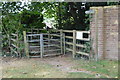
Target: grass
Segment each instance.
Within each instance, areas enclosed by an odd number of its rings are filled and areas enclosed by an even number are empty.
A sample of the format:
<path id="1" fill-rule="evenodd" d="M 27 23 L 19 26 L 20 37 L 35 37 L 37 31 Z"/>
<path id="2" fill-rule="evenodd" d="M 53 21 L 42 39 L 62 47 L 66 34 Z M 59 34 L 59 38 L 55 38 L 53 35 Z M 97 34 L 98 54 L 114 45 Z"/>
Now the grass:
<path id="1" fill-rule="evenodd" d="M 46 64 L 42 65 L 38 66 L 38 65 L 35 67 L 29 66 L 28 68 L 28 66 L 16 68 L 8 68 L 6 69 L 8 70 L 4 70 L 4 77 L 11 78 L 84 78 L 82 77 L 87 78 L 91 78 L 95 76 L 93 75 L 92 75 L 84 73 L 75 72 L 71 73 L 73 72 L 67 73 L 68 72 L 63 72 L 57 69 L 55 69 L 50 65 L 44 65 Z M 7 71 L 7 74 L 6 72 Z"/>
<path id="2" fill-rule="evenodd" d="M 114 78 L 118 77 L 118 61 L 113 61 L 105 60 L 101 60 L 97 62 L 95 61 L 89 61 L 91 62 L 87 61 L 81 60 L 77 60 L 74 62 L 78 64 L 79 65 L 72 67 L 76 69 L 82 68 L 85 69 L 89 71 L 93 71 L 92 72 L 97 74 L 98 73 L 102 75 L 101 78 L 108 77 L 106 76 Z"/>
<path id="3" fill-rule="evenodd" d="M 42 78 L 53 77 L 57 77 L 55 78 L 60 77 L 64 77 L 64 75 L 61 75 L 58 74 L 65 74 L 64 73 L 56 69 L 52 68 L 52 66 L 50 65 L 45 64 L 41 63 L 41 65 L 31 64 L 33 65 L 28 64 L 30 65 L 19 67 L 10 67 L 4 70 L 3 71 L 4 77 L 11 78 L 27 78 L 27 77 L 31 78 L 35 77 L 36 78 Z M 56 76 L 58 75 L 59 75 L 60 76 Z"/>
<path id="4" fill-rule="evenodd" d="M 69 73 L 67 76 L 67 77 L 72 78 L 94 78 L 96 76 L 94 75 L 89 74 L 85 73 L 76 72 L 72 73 Z"/>
<path id="5" fill-rule="evenodd" d="M 3 68 L 3 77 L 6 78 L 97 78 L 95 74 L 100 74 L 100 76 L 98 78 L 106 78 L 111 77 L 109 78 L 114 78 L 118 77 L 118 62 L 116 61 L 102 60 L 97 62 L 93 61 L 89 61 L 85 60 L 87 61 L 80 59 L 76 60 L 70 60 L 72 64 L 73 63 L 77 65 L 74 65 L 71 69 L 83 70 L 84 72 L 68 72 L 62 71 L 59 69 L 54 67 L 54 65 L 42 63 L 39 61 L 32 60 L 28 60 L 28 62 L 25 60 L 26 63 L 24 65 L 20 65 L 19 62 L 17 67 L 15 66 L 10 66 Z M 91 72 L 89 73 L 84 73 L 87 71 Z M 69 60 L 68 58 L 65 60 Z"/>

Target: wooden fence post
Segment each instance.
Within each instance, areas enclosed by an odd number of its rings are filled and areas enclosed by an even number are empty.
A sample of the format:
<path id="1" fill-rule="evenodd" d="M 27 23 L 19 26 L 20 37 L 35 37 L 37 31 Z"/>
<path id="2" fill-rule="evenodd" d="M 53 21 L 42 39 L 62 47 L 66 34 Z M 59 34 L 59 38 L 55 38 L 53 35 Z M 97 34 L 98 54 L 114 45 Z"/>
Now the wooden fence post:
<path id="1" fill-rule="evenodd" d="M 76 30 L 73 30 L 73 58 L 75 58 L 76 50 Z"/>
<path id="2" fill-rule="evenodd" d="M 61 55 L 63 52 L 63 41 L 62 43 L 63 39 L 62 36 L 63 38 L 63 32 L 61 28 L 60 32 L 60 36 L 61 34 L 60 38 L 61 50 Z"/>
<path id="3" fill-rule="evenodd" d="M 63 34 L 63 40 L 64 52 L 64 56 L 66 51 L 65 46 L 65 34 Z"/>
<path id="4" fill-rule="evenodd" d="M 23 31 L 24 40 L 25 48 L 25 52 L 27 57 L 29 57 L 29 53 L 27 40 L 26 35 L 26 31 Z"/>
<path id="5" fill-rule="evenodd" d="M 44 48 L 43 44 L 44 46 L 43 41 L 43 34 L 40 34 L 40 49 L 41 53 L 40 54 L 41 58 L 43 58 L 43 48 L 44 50 L 43 46 Z"/>
<path id="6" fill-rule="evenodd" d="M 50 45 L 50 39 L 51 35 L 50 37 L 50 31 L 48 31 L 48 45 Z M 48 46 L 48 49 L 50 49 L 50 46 Z"/>

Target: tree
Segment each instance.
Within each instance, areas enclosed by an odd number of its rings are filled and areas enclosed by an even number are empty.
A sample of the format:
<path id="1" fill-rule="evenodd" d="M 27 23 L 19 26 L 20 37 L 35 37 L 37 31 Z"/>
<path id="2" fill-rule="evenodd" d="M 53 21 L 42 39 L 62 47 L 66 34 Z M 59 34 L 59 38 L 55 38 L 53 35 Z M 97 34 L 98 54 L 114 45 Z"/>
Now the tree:
<path id="1" fill-rule="evenodd" d="M 3 3 L 2 4 L 2 22 L 3 26 L 2 24 L 3 32 L 4 33 L 5 31 L 5 34 L 10 34 L 10 33 L 15 31 L 19 29 L 20 27 L 21 29 L 20 22 L 20 16 L 19 11 L 20 11 L 24 8 L 20 6 L 21 4 L 21 2 L 5 2 Z"/>
<path id="2" fill-rule="evenodd" d="M 41 8 L 45 5 L 44 4 L 39 2 L 40 3 L 36 2 L 33 2 L 27 5 L 28 9 L 24 9 L 21 13 L 21 23 L 23 24 L 24 28 L 42 28 L 46 25 L 44 24 L 43 23 L 43 13 L 42 15 L 43 8 Z"/>
<path id="3" fill-rule="evenodd" d="M 70 2 L 66 3 L 68 2 L 64 3 L 64 2 L 59 4 L 60 8 L 59 6 L 60 9 L 58 13 L 61 15 L 58 15 L 58 18 L 56 18 L 60 24 L 59 25 L 61 26 L 57 26 L 57 28 L 64 29 L 71 29 L 82 30 L 86 30 L 86 28 L 89 28 L 89 22 L 90 24 L 88 17 L 89 19 L 89 15 L 86 15 L 85 12 L 87 9 L 88 11 L 90 7 L 95 6 L 109 6 L 110 4 L 114 5 L 118 5 L 118 2 L 98 2 L 100 3 L 96 2 L 85 2 L 87 3 L 79 2 Z M 64 8 L 64 9 L 62 8 L 63 6 Z M 62 22 L 59 22 L 60 21 Z"/>

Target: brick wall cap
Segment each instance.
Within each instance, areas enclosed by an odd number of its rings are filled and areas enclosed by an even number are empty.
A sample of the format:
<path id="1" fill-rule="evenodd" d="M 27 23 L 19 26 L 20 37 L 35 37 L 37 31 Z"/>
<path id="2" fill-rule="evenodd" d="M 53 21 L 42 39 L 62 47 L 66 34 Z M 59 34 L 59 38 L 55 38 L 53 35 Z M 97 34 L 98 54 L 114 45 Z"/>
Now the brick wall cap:
<path id="1" fill-rule="evenodd" d="M 120 7 L 120 6 L 116 5 L 117 6 L 113 5 L 115 6 L 102 6 L 94 7 L 90 7 L 90 9 L 95 9 L 106 8 L 116 8 Z"/>

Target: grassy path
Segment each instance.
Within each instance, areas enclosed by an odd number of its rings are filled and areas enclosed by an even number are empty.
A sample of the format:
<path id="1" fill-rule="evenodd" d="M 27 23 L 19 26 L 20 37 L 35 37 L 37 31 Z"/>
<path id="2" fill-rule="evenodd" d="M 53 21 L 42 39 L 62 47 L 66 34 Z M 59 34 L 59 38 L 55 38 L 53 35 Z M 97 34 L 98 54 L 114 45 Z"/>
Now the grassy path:
<path id="1" fill-rule="evenodd" d="M 3 67 L 2 72 L 3 70 L 3 76 L 1 77 L 8 78 L 108 78 L 112 77 L 113 78 L 117 77 L 118 72 L 118 65 L 117 61 L 105 61 L 91 62 L 83 60 L 75 60 L 70 56 L 63 56 L 65 57 L 57 56 L 59 57 L 45 58 L 41 59 L 39 58 L 23 59 L 18 59 L 14 58 L 14 59 L 9 58 L 5 58 L 3 61 Z"/>

